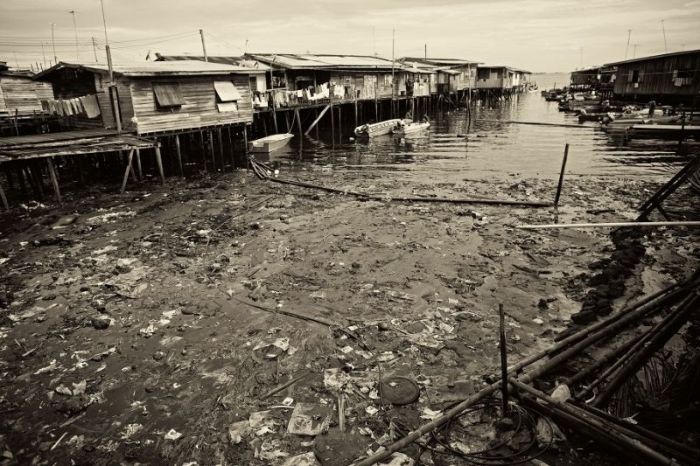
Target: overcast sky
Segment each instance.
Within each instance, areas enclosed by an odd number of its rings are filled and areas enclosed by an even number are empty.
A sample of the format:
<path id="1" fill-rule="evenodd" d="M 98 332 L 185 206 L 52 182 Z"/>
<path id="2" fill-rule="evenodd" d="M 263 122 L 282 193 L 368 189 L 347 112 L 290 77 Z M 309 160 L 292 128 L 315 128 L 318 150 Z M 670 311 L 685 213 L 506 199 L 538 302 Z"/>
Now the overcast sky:
<path id="1" fill-rule="evenodd" d="M 630 44 L 636 44 L 636 56 L 665 52 L 662 19 L 669 51 L 700 48 L 700 0 L 355 0 L 351 2 L 330 1 L 265 0 L 264 2 L 225 0 L 104 0 L 108 30 L 115 63 L 144 60 L 149 51 L 169 54 L 202 54 L 198 28 L 204 29 L 207 49 L 210 55 L 238 55 L 247 50 L 253 52 L 377 54 L 391 58 L 392 28 L 396 30 L 395 56 L 422 56 L 426 42 L 429 56 L 469 58 L 490 64 L 505 64 L 534 71 L 565 71 L 625 58 L 628 30 L 632 30 Z M 75 35 L 70 10 L 76 10 L 79 61 L 94 61 L 92 36 L 97 42 L 99 62 L 104 60 L 104 34 L 99 0 L 0 0 L 0 60 L 27 67 L 30 63 L 52 60 L 51 23 L 55 24 L 56 54 L 59 60 L 76 61 Z M 635 46 L 630 45 L 628 54 L 631 59 Z"/>

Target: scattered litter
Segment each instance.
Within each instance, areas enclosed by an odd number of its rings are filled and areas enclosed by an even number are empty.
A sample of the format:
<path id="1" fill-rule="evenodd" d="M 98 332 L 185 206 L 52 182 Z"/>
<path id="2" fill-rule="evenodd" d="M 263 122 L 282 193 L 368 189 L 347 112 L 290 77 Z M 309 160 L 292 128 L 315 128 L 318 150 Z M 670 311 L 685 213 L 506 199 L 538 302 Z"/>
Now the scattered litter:
<path id="1" fill-rule="evenodd" d="M 164 437 L 167 440 L 176 440 L 182 437 L 182 433 L 178 432 L 174 429 L 172 429 L 166 433 Z"/>
<path id="2" fill-rule="evenodd" d="M 328 429 L 330 423 L 331 411 L 329 407 L 318 404 L 306 403 L 298 403 L 292 413 L 287 429 L 290 434 L 314 436 L 318 435 Z"/>
<path id="3" fill-rule="evenodd" d="M 313 452 L 309 452 L 302 454 L 298 455 L 288 458 L 281 466 L 316 466 L 320 464 L 317 460 Z"/>

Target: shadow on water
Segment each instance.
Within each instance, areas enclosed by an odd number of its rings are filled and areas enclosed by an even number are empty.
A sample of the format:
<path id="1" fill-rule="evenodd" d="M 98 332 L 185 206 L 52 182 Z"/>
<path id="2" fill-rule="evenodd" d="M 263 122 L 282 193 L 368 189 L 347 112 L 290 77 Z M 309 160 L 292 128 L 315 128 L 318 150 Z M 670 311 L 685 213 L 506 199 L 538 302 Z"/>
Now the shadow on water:
<path id="1" fill-rule="evenodd" d="M 376 137 L 369 140 L 357 140 L 353 138 L 352 127 L 343 126 L 340 142 L 337 131 L 335 144 L 329 131 L 321 131 L 318 139 L 296 136 L 287 147 L 271 154 L 272 160 L 284 165 L 320 164 L 324 165 L 425 164 L 432 170 L 468 174 L 472 177 L 483 175 L 494 176 L 508 176 L 514 174 L 533 177 L 555 178 L 558 174 L 565 144 L 570 144 L 567 172 L 573 174 L 641 176 L 668 173 L 684 162 L 684 157 L 676 155 L 677 145 L 675 141 L 634 140 L 628 142 L 610 136 L 598 128 L 598 123 L 585 123 L 576 128 L 507 124 L 503 120 L 532 121 L 579 125 L 576 115 L 559 112 L 556 102 L 548 102 L 538 93 L 519 95 L 510 100 L 492 105 L 476 105 L 473 109 L 473 119 L 469 125 L 466 108 L 431 114 L 431 128 L 423 133 L 403 138 L 390 135 Z"/>

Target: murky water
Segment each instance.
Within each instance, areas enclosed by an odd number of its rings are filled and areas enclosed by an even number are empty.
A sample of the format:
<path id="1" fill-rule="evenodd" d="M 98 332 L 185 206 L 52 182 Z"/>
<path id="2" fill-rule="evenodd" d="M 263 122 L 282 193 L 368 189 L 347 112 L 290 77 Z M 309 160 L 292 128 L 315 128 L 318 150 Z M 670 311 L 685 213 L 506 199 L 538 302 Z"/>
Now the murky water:
<path id="1" fill-rule="evenodd" d="M 494 177 L 518 175 L 531 177 L 554 178 L 558 175 L 566 142 L 570 145 L 567 173 L 573 174 L 642 176 L 667 173 L 674 170 L 685 159 L 676 155 L 677 141 L 636 140 L 626 143 L 603 132 L 597 123 L 587 122 L 578 128 L 509 124 L 503 120 L 516 120 L 579 125 L 576 115 L 559 112 L 556 102 L 548 102 L 538 93 L 523 94 L 505 102 L 474 107 L 472 121 L 469 127 L 466 109 L 430 114 L 432 126 L 429 131 L 407 138 L 400 138 L 389 135 L 376 137 L 368 141 L 352 140 L 352 127 L 342 127 L 342 139 L 336 127 L 335 144 L 329 130 L 321 132 L 319 139 L 306 137 L 301 141 L 296 136 L 287 148 L 273 153 L 273 159 L 296 164 L 313 163 L 337 165 L 395 164 L 420 164 L 432 172 L 443 172 L 472 177 Z M 551 76 L 538 81 L 541 88 L 552 87 Z"/>

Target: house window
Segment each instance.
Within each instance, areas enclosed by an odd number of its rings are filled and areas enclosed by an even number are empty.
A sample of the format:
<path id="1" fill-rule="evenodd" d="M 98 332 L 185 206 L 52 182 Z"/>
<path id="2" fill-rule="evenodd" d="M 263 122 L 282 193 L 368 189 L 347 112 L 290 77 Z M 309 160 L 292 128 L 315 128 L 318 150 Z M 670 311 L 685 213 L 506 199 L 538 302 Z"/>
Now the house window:
<path id="1" fill-rule="evenodd" d="M 234 112 L 238 111 L 238 101 L 241 100 L 241 95 L 235 85 L 230 81 L 215 81 L 214 86 L 217 98 L 217 107 L 220 112 Z"/>
<path id="2" fill-rule="evenodd" d="M 674 70 L 672 79 L 674 86 L 678 87 L 687 85 L 691 85 L 694 77 L 694 71 L 691 69 L 682 69 L 678 70 Z"/>
<path id="3" fill-rule="evenodd" d="M 391 75 L 387 74 L 385 74 L 384 77 L 384 84 L 388 86 L 390 86 L 392 83 L 391 79 Z"/>
<path id="4" fill-rule="evenodd" d="M 251 91 L 256 92 L 254 91 L 258 91 L 257 86 L 257 79 L 255 76 L 251 76 L 249 79 L 249 84 Z"/>
<path id="5" fill-rule="evenodd" d="M 641 82 L 641 79 L 642 75 L 640 70 L 636 69 L 635 70 L 631 70 L 629 76 L 629 80 L 630 82 L 635 84 Z"/>
<path id="6" fill-rule="evenodd" d="M 486 69 L 478 69 L 477 73 L 478 77 L 478 79 L 485 80 L 489 79 L 490 77 L 490 70 Z"/>
<path id="7" fill-rule="evenodd" d="M 184 100 L 182 96 L 179 83 L 153 83 L 154 94 L 157 108 L 163 110 L 177 110 L 184 104 Z"/>

